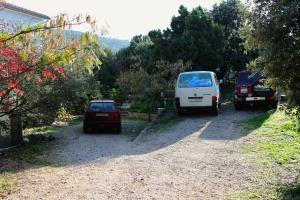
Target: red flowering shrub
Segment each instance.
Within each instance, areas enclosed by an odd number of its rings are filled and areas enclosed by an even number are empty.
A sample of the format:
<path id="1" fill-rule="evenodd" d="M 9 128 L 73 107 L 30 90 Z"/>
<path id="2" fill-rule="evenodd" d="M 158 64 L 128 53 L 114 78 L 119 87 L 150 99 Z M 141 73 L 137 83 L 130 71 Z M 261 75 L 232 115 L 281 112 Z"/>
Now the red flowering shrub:
<path id="1" fill-rule="evenodd" d="M 22 87 L 22 83 L 33 83 L 41 85 L 45 82 L 50 81 L 55 81 L 60 76 L 66 78 L 65 73 L 62 67 L 56 67 L 52 65 L 46 66 L 45 65 L 42 69 L 38 69 L 37 66 L 32 66 L 28 63 L 22 60 L 19 54 L 18 50 L 14 49 L 4 46 L 0 47 L 0 111 L 4 111 L 8 109 L 13 105 L 11 101 L 12 97 L 20 96 L 24 96 L 24 91 Z"/>

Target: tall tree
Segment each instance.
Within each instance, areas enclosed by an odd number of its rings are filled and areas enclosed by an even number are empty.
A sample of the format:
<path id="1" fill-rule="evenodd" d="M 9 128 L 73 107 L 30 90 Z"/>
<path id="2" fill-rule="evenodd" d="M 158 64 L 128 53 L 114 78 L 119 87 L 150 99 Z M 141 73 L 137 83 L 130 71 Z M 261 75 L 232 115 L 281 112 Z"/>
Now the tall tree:
<path id="1" fill-rule="evenodd" d="M 191 61 L 192 69 L 215 70 L 222 62 L 222 54 L 224 46 L 224 38 L 223 33 L 220 27 L 215 23 L 210 15 L 210 13 L 204 10 L 200 7 L 194 9 L 189 13 L 185 7 L 181 6 L 179 10 L 179 16 L 172 18 L 171 25 L 171 29 L 164 34 L 169 34 L 168 38 L 169 44 L 169 55 L 171 55 L 170 59 L 167 59 L 171 62 L 175 62 L 178 60 L 182 60 L 185 62 Z"/>
<path id="2" fill-rule="evenodd" d="M 252 20 L 252 36 L 251 40 L 254 46 L 260 49 L 260 57 L 252 64 L 257 70 L 261 71 L 270 79 L 271 83 L 279 87 L 288 95 L 289 103 L 292 106 L 300 105 L 300 25 L 300 0 L 254 0 Z"/>
<path id="3" fill-rule="evenodd" d="M 243 38 L 240 34 L 240 29 L 245 26 L 247 16 L 248 12 L 247 7 L 238 0 L 224 0 L 218 5 L 214 5 L 213 9 L 211 12 L 215 22 L 219 24 L 223 28 L 226 40 L 225 44 L 225 48 L 223 56 L 224 60 L 221 69 L 222 75 L 224 75 L 227 71 L 231 69 L 235 71 L 239 71 L 245 69 L 246 65 L 255 54 L 251 51 L 247 52 L 244 46 L 244 42 L 245 42 Z"/>

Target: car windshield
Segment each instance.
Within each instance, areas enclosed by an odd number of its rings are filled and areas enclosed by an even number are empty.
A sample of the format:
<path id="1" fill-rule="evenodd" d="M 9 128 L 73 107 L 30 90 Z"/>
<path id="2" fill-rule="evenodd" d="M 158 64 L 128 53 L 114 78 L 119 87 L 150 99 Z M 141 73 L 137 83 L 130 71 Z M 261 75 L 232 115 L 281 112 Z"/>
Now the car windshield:
<path id="1" fill-rule="evenodd" d="M 110 111 L 115 111 L 116 109 L 115 105 L 113 104 L 115 103 L 109 102 L 94 102 L 90 103 L 88 110 L 91 112 L 98 112 L 105 111 L 103 112 Z"/>
<path id="2" fill-rule="evenodd" d="M 209 73 L 191 73 L 187 74 L 184 74 L 180 75 L 178 85 L 179 88 L 186 88 L 203 87 L 211 87 L 212 85 L 212 81 L 211 74 Z"/>
<path id="3" fill-rule="evenodd" d="M 243 72 L 239 74 L 238 80 L 238 84 L 255 84 L 259 82 L 260 80 L 264 78 L 263 76 L 257 73 L 255 74 L 250 73 L 252 72 Z"/>

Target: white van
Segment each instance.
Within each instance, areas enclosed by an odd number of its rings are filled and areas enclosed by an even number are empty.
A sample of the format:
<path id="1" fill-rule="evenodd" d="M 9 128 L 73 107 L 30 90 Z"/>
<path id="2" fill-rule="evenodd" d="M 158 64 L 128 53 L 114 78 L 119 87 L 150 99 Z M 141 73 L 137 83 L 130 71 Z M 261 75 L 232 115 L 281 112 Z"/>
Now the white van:
<path id="1" fill-rule="evenodd" d="M 178 77 L 175 92 L 176 101 L 175 104 L 178 111 L 179 115 L 182 115 L 185 111 L 197 109 L 211 109 L 214 115 L 218 115 L 219 108 L 220 102 L 220 94 L 219 83 L 216 76 L 215 72 L 205 71 L 192 71 L 188 72 L 180 73 Z"/>

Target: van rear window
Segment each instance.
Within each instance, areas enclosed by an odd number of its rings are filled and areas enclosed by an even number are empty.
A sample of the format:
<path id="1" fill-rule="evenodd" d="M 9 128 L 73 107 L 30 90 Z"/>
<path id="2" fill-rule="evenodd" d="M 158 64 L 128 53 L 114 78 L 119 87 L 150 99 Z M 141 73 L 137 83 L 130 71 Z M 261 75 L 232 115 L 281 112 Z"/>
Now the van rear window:
<path id="1" fill-rule="evenodd" d="M 102 112 L 111 111 L 115 111 L 116 109 L 115 105 L 113 104 L 115 103 L 107 102 L 94 102 L 90 103 L 88 110 L 91 112 L 99 112 L 104 111 Z"/>
<path id="2" fill-rule="evenodd" d="M 209 73 L 193 73 L 189 74 L 184 74 L 180 75 L 178 85 L 179 88 L 186 88 L 203 87 L 211 87 L 212 85 L 212 81 L 211 74 Z"/>

